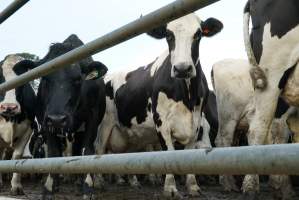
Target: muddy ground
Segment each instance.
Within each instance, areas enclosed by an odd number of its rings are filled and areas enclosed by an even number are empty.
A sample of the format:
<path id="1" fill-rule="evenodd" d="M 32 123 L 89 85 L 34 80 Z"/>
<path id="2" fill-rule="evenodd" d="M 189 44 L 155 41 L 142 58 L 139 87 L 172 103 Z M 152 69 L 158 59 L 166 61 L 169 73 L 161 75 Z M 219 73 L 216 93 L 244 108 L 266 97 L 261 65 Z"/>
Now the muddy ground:
<path id="1" fill-rule="evenodd" d="M 143 183 L 143 187 L 138 189 L 127 186 L 118 186 L 112 183 L 107 185 L 105 191 L 96 191 L 96 199 L 107 200 L 162 200 L 162 186 L 151 186 L 147 184 Z M 243 199 L 241 194 L 232 192 L 233 193 L 224 192 L 220 186 L 216 183 L 206 183 L 201 185 L 202 192 L 202 196 L 195 198 L 188 198 L 186 195 L 186 191 L 182 184 L 179 186 L 179 190 L 183 193 L 185 199 L 196 200 L 194 199 L 207 200 L 241 200 Z M 31 180 L 25 179 L 27 180 L 23 180 L 23 184 L 25 195 L 19 196 L 10 196 L 10 181 L 5 181 L 3 189 L 1 190 L 0 197 L 4 196 L 7 197 L 15 197 L 19 199 L 23 199 L 36 200 L 41 199 L 41 180 Z M 72 184 L 68 184 L 62 183 L 59 192 L 55 195 L 55 200 L 81 200 L 82 198 L 80 188 L 73 183 Z M 273 194 L 265 182 L 261 185 L 260 200 L 273 200 Z M 297 196 L 292 199 L 299 200 L 299 188 L 296 187 Z"/>

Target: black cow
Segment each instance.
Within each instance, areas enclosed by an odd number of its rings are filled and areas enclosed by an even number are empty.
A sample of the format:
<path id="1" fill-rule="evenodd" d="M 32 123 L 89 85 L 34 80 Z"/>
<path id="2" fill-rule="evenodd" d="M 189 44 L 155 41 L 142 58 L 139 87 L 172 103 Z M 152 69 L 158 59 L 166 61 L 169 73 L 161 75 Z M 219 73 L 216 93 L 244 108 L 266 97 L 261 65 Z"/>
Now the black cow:
<path id="1" fill-rule="evenodd" d="M 37 96 L 37 107 L 38 105 L 37 117 L 38 121 L 41 125 L 41 130 L 47 145 L 47 157 L 58 157 L 62 156 L 64 151 L 68 151 L 72 152 L 72 144 L 80 145 L 80 151 L 76 151 L 75 155 L 89 155 L 94 154 L 94 143 L 97 133 L 98 126 L 102 119 L 105 111 L 105 87 L 103 79 L 101 77 L 107 72 L 107 68 L 102 63 L 93 61 L 91 57 L 89 57 L 48 75 L 41 78 Z M 31 66 L 38 66 L 74 49 L 84 43 L 75 35 L 71 35 L 62 43 L 56 43 L 50 46 L 50 49 L 46 56 L 38 62 L 31 62 Z M 57 185 L 58 177 L 49 175 L 44 186 L 43 199 L 52 199 Z M 92 198 L 92 192 L 93 182 L 92 177 L 88 174 L 84 182 L 83 187 L 84 198 Z M 78 142 L 76 138 L 81 138 Z M 69 155 L 73 153 L 65 153 Z"/>
<path id="2" fill-rule="evenodd" d="M 251 76 L 255 89 L 254 93 L 255 105 L 255 112 L 250 123 L 249 130 L 249 136 L 248 141 L 249 145 L 262 145 L 265 141 L 274 117 L 279 95 L 287 82 L 289 76 L 298 64 L 299 54 L 298 48 L 299 42 L 299 1 L 295 0 L 248 0 L 244 13 L 244 32 L 246 49 L 251 65 Z M 243 187 L 244 194 L 249 194 L 249 198 L 255 198 L 256 194 L 259 189 L 258 179 L 258 175 L 246 175 Z M 251 16 L 252 29 L 249 35 L 249 20 Z"/>
<path id="3" fill-rule="evenodd" d="M 20 159 L 22 156 L 26 145 L 35 126 L 34 120 L 35 116 L 35 112 L 36 98 L 35 94 L 32 88 L 29 83 L 23 85 L 12 90 L 6 92 L 0 95 L 0 156 L 2 159 L 2 154 L 6 151 L 12 151 L 12 159 Z M 21 74 L 27 71 L 31 68 L 26 61 L 23 61 L 23 65 L 17 64 L 17 63 L 25 59 L 17 54 L 7 56 L 0 64 L 0 84 L 8 80 L 12 79 Z M 14 173 L 11 182 L 11 190 L 14 195 L 19 195 L 23 194 L 23 189 L 21 183 L 21 177 L 19 173 Z"/>
<path id="4" fill-rule="evenodd" d="M 135 151 L 142 148 L 147 144 L 155 143 L 160 140 L 163 150 L 174 150 L 177 143 L 186 148 L 194 148 L 199 130 L 202 108 L 205 104 L 207 100 L 208 90 L 207 82 L 199 61 L 199 45 L 201 38 L 208 36 L 212 36 L 220 31 L 223 26 L 221 22 L 213 18 L 202 21 L 194 14 L 190 14 L 151 31 L 147 34 L 159 39 L 166 38 L 169 46 L 169 50 L 159 57 L 157 60 L 145 67 L 141 67 L 131 72 L 113 74 L 105 80 L 108 98 L 106 114 L 100 129 L 100 134 L 98 152 L 100 154 L 108 152 L 126 152 Z M 172 197 L 179 197 L 180 195 L 176 187 L 174 176 L 168 173 L 165 180 L 164 191 L 165 196 Z M 188 175 L 186 183 L 188 191 L 190 195 L 199 195 L 199 187 L 196 182 L 194 175 Z"/>

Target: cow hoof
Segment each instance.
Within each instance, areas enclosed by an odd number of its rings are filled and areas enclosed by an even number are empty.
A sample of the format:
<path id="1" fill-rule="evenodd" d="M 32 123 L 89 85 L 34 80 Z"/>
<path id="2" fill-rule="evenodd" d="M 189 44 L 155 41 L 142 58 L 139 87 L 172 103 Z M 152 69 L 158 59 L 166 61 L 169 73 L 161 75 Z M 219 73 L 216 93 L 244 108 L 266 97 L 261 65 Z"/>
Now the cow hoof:
<path id="1" fill-rule="evenodd" d="M 126 181 L 122 178 L 120 178 L 116 181 L 116 185 L 119 186 L 125 186 L 126 185 Z"/>
<path id="2" fill-rule="evenodd" d="M 173 190 L 171 191 L 164 191 L 163 193 L 163 197 L 164 195 L 165 199 L 170 200 L 182 200 L 183 198 L 183 196 L 177 191 Z"/>
<path id="3" fill-rule="evenodd" d="M 219 182 L 222 186 L 225 192 L 240 192 L 240 190 L 238 186 L 236 185 L 235 180 L 233 176 L 220 176 L 219 181 Z"/>
<path id="4" fill-rule="evenodd" d="M 94 194 L 84 194 L 83 196 L 83 200 L 95 200 L 96 198 Z"/>
<path id="5" fill-rule="evenodd" d="M 198 185 L 195 185 L 191 186 L 188 190 L 188 195 L 191 197 L 197 197 L 201 196 L 202 192 L 201 194 L 201 190 L 199 186 Z"/>
<path id="6" fill-rule="evenodd" d="M 24 195 L 24 192 L 22 187 L 14 187 L 11 189 L 11 193 L 13 196 Z"/>
<path id="7" fill-rule="evenodd" d="M 259 194 L 255 191 L 247 191 L 249 192 L 245 192 L 243 195 L 242 200 L 259 200 L 258 195 Z"/>
<path id="8" fill-rule="evenodd" d="M 42 199 L 43 200 L 55 200 L 55 198 L 54 193 L 48 190 L 44 187 L 43 186 Z"/>
<path id="9" fill-rule="evenodd" d="M 87 185 L 89 184 L 85 183 L 83 185 L 83 199 L 86 200 L 84 199 L 88 200 L 92 200 L 95 199 L 94 194 L 94 188 Z"/>

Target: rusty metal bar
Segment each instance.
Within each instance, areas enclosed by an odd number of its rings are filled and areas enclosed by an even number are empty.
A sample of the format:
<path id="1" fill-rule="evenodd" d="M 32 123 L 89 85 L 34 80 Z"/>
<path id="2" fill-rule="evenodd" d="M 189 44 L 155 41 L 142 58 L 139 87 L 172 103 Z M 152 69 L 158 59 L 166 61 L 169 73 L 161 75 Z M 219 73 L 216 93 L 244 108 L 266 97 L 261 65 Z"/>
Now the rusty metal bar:
<path id="1" fill-rule="evenodd" d="M 151 173 L 164 174 L 170 173 L 179 174 L 186 174 L 190 173 L 199 174 L 276 174 L 299 175 L 299 144 L 284 144 L 282 145 L 273 145 L 223 148 L 215 148 L 211 150 L 200 149 L 196 150 L 173 151 L 165 152 L 151 152 L 123 154 L 114 154 L 99 156 L 71 157 L 67 157 L 40 159 L 14 160 L 0 161 L 0 173 L 14 172 L 27 173 L 63 173 L 67 174 L 84 173 L 106 173 L 129 174 L 147 174 Z"/>

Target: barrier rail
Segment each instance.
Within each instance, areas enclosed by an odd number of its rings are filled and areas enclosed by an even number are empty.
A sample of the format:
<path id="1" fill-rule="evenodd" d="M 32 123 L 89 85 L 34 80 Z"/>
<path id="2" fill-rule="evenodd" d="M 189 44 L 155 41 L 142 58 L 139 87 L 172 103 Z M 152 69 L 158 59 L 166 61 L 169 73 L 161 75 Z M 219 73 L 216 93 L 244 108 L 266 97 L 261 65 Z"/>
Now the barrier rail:
<path id="1" fill-rule="evenodd" d="M 62 68 L 70 64 L 116 45 L 148 31 L 154 28 L 159 26 L 192 12 L 216 2 L 220 0 L 176 0 L 176 1 L 146 15 L 141 18 L 134 21 L 116 30 L 86 44 L 73 50 L 50 61 L 32 70 L 4 83 L 0 85 L 0 93 L 17 87 L 42 76 L 44 76 L 54 71 Z"/>
<path id="2" fill-rule="evenodd" d="M 1 24 L 12 15 L 19 9 L 26 4 L 29 0 L 16 0 L 14 1 L 0 13 L 0 24 Z"/>
<path id="3" fill-rule="evenodd" d="M 158 152 L 133 153 L 127 154 L 114 154 L 98 156 L 67 157 L 40 159 L 14 160 L 0 161 L 0 173 L 7 172 L 34 173 L 63 173 L 67 174 L 72 173 L 106 173 L 129 174 L 147 174 L 151 173 L 166 174 L 170 173 L 179 174 L 186 174 L 190 173 L 199 174 L 276 174 L 299 175 L 299 144 L 285 144 L 281 145 L 273 145 L 223 148 L 215 148 L 211 150 L 200 149 L 198 150 L 190 150 Z"/>

